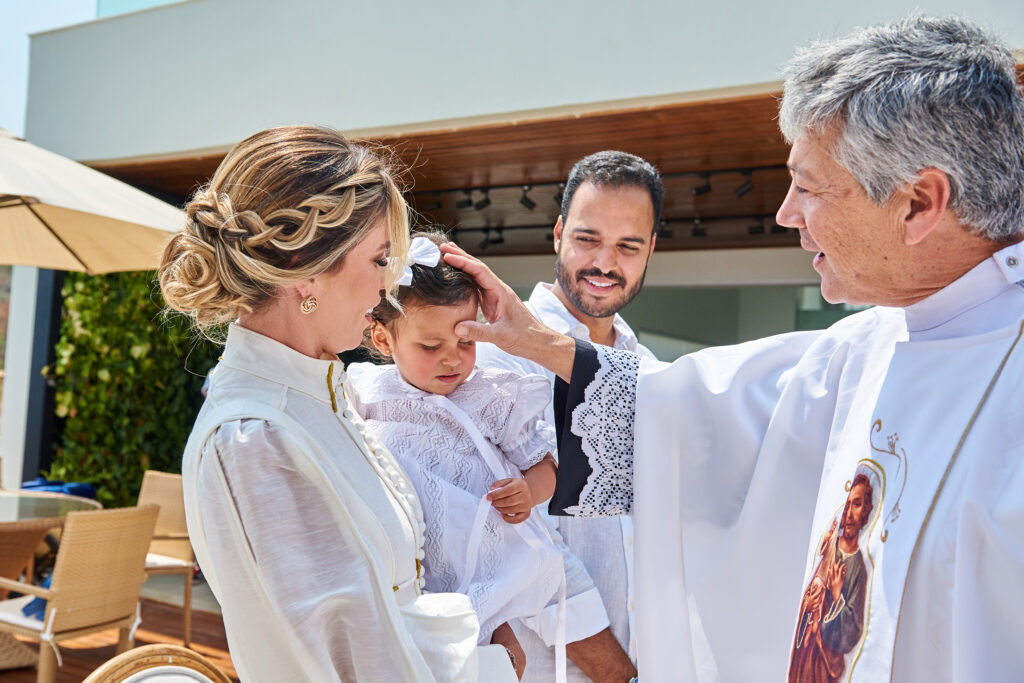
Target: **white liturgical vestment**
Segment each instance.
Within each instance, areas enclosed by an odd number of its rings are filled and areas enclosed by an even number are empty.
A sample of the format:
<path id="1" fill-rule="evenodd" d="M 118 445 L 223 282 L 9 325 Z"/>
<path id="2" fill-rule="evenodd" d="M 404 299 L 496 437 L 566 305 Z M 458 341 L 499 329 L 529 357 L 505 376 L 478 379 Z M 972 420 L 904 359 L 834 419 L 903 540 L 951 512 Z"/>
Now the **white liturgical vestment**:
<path id="1" fill-rule="evenodd" d="M 1004 248 L 928 299 L 903 309 L 876 308 L 846 318 L 825 331 L 784 335 L 733 347 L 703 350 L 667 366 L 603 347 L 579 348 L 569 390 L 570 429 L 561 434 L 558 498 L 566 512 L 585 516 L 633 511 L 635 517 L 639 672 L 648 681 L 782 681 L 836 681 L 1024 681 L 1024 434 L 1019 427 L 1024 408 L 1024 245 Z M 567 461 L 569 439 L 585 457 L 583 470 Z"/>

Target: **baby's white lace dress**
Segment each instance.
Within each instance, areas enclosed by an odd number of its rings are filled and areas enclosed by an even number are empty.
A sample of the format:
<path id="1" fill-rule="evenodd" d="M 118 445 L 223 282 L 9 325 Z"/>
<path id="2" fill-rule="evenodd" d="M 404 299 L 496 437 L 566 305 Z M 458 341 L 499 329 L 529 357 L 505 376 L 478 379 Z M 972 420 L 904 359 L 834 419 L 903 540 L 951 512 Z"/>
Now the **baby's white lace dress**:
<path id="1" fill-rule="evenodd" d="M 465 428 L 438 398 L 405 382 L 394 365 L 353 364 L 347 374 L 357 389 L 356 407 L 372 431 L 392 452 L 412 481 L 420 498 L 427 528 L 424 545 L 425 588 L 432 592 L 451 592 L 468 583 L 467 591 L 480 620 L 480 643 L 489 642 L 494 629 L 503 622 L 540 613 L 557 592 L 562 578 L 562 558 L 549 539 L 540 550 L 529 546 L 520 533 L 493 509 L 486 516 L 477 552 L 475 568 L 467 583 L 460 574 L 465 570 L 468 546 L 478 505 L 496 479 Z M 549 380 L 537 375 L 522 376 L 505 370 L 477 368 L 467 381 L 446 397 L 471 420 L 485 439 L 497 449 L 506 477 L 518 477 L 554 449 L 554 428 L 539 418 L 551 396 Z"/>

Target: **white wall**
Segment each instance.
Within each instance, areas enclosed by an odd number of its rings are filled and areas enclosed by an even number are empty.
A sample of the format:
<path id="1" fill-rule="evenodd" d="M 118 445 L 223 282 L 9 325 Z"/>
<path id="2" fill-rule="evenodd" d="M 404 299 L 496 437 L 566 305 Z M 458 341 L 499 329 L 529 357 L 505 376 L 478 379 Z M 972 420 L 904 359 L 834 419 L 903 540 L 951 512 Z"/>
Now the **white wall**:
<path id="1" fill-rule="evenodd" d="M 94 18 L 96 14 L 96 0 L 47 0 L 43 2 L 27 2 L 12 0 L 0 2 L 0 80 L 3 88 L 3 95 L 0 99 L 0 126 L 19 136 L 23 135 L 24 129 L 29 60 L 29 34 L 78 23 Z"/>
<path id="2" fill-rule="evenodd" d="M 322 0 L 196 0 L 35 36 L 32 42 L 27 133 L 34 142 L 77 159 L 109 159 L 230 145 L 255 130 L 278 124 L 312 122 L 354 130 L 756 84 L 778 79 L 778 68 L 807 40 L 844 33 L 854 26 L 894 19 L 920 5 L 919 0 L 863 0 L 853 3 L 823 3 L 818 0 L 792 0 L 784 4 L 747 0 L 725 3 L 667 0 L 625 3 L 618 0 L 529 0 L 478 2 L 472 0 L 337 2 Z M 974 0 L 967 10 L 956 0 L 934 0 L 925 8 L 932 13 L 959 12 L 999 32 L 1013 47 L 1024 47 L 1024 3 L 1019 0 Z"/>

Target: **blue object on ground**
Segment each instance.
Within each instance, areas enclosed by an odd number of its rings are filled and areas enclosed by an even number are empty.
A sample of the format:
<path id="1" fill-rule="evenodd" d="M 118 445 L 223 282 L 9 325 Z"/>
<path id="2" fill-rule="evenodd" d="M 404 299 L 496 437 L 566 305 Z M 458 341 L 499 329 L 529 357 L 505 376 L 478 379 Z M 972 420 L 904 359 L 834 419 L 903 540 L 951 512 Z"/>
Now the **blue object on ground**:
<path id="1" fill-rule="evenodd" d="M 30 618 L 34 618 L 42 621 L 44 618 L 47 602 L 44 598 L 36 597 L 25 605 L 22 609 L 23 615 Z M 51 576 L 47 576 L 45 580 L 41 582 L 40 586 L 44 588 L 49 588 L 51 583 Z"/>
<path id="2" fill-rule="evenodd" d="M 96 493 L 94 488 L 91 484 L 76 482 L 66 482 L 58 480 L 48 480 L 43 477 L 37 477 L 35 480 L 23 483 L 22 490 L 28 490 L 59 493 L 92 499 L 96 500 Z"/>

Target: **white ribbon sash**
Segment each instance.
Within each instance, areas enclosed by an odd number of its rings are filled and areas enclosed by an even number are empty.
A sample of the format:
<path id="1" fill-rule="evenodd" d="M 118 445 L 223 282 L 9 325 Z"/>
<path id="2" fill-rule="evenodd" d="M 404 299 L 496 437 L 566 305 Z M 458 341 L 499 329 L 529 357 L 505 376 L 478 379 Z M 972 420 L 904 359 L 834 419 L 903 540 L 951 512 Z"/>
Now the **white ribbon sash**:
<path id="1" fill-rule="evenodd" d="M 493 445 L 485 438 L 471 418 L 451 400 L 441 395 L 430 395 L 422 399 L 446 410 L 460 423 L 471 439 L 496 480 L 516 476 L 495 451 Z M 478 504 L 466 552 L 463 577 L 457 592 L 462 593 L 467 592 L 476 568 L 479 547 L 486 519 L 489 514 L 499 515 L 485 495 Z M 566 683 L 566 584 L 563 566 L 558 596 L 558 615 L 555 644 L 556 656 L 556 683 Z M 517 531 L 530 548 L 538 550 L 552 543 L 550 536 L 537 517 L 533 515 L 525 521 L 511 526 Z"/>

